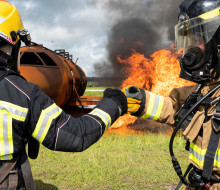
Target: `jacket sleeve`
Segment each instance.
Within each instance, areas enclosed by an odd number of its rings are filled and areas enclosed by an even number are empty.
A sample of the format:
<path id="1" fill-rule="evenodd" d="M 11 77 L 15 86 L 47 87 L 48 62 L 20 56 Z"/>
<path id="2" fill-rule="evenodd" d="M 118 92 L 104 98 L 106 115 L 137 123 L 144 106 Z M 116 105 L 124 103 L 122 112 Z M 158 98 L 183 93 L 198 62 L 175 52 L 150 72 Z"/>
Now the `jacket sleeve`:
<path id="1" fill-rule="evenodd" d="M 171 125 L 174 125 L 175 123 L 174 117 L 176 112 L 180 109 L 181 106 L 188 96 L 190 94 L 196 89 L 196 86 L 185 86 L 187 87 L 175 88 L 170 93 L 169 97 L 165 97 L 154 94 L 148 91 L 145 91 L 146 95 L 146 101 L 145 108 L 140 118 L 152 120 Z"/>
<path id="2" fill-rule="evenodd" d="M 67 114 L 59 107 L 46 95 L 42 92 L 40 88 L 36 86 L 33 90 L 29 107 L 30 108 L 29 119 L 27 123 L 28 127 L 28 133 L 38 141 L 48 148 L 52 150 L 72 152 L 79 152 L 85 150 L 97 141 L 114 121 L 120 116 L 119 109 L 116 103 L 111 99 L 107 98 L 103 98 L 100 102 L 90 113 L 85 115 L 81 117 L 75 118 Z"/>

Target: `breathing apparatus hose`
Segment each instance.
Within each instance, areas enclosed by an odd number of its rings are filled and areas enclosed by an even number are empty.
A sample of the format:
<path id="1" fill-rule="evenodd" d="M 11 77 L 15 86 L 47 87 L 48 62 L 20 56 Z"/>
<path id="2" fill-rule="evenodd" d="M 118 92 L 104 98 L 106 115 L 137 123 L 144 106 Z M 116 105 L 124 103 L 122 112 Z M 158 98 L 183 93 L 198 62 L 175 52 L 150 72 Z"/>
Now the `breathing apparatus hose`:
<path id="1" fill-rule="evenodd" d="M 172 159 L 173 166 L 175 171 L 182 182 L 183 183 L 189 187 L 195 187 L 192 185 L 190 185 L 186 179 L 186 176 L 182 174 L 182 171 L 180 165 L 175 156 L 173 150 L 173 145 L 174 139 L 178 130 L 179 130 L 182 124 L 189 114 L 195 110 L 206 98 L 213 95 L 220 87 L 220 84 L 213 89 L 208 92 L 205 96 L 193 105 L 190 109 L 182 118 L 177 124 L 177 125 L 174 130 L 171 136 L 169 144 L 169 149 L 170 155 Z"/>

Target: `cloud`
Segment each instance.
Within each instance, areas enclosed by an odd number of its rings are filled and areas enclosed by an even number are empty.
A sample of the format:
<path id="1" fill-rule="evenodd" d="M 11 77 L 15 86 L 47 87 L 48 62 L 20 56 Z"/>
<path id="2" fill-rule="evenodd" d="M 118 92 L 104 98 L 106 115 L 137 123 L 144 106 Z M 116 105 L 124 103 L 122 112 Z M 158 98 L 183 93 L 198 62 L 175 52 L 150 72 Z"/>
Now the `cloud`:
<path id="1" fill-rule="evenodd" d="M 79 61 L 82 68 L 86 68 L 84 70 L 88 76 L 93 76 L 92 68 L 94 64 L 97 60 L 97 58 L 104 57 L 104 51 L 107 41 L 107 37 L 106 30 L 108 30 L 108 26 L 105 24 L 106 22 L 103 10 L 93 6 L 89 5 L 89 0 L 83 0 L 77 1 L 67 0 L 63 1 L 57 0 L 37 0 L 39 1 L 26 0 L 21 3 L 15 0 L 11 0 L 10 3 L 14 4 L 19 11 L 25 28 L 28 29 L 34 42 L 42 44 L 50 49 L 65 49 L 71 53 L 75 58 L 80 57 Z M 101 57 L 101 52 L 103 54 Z"/>

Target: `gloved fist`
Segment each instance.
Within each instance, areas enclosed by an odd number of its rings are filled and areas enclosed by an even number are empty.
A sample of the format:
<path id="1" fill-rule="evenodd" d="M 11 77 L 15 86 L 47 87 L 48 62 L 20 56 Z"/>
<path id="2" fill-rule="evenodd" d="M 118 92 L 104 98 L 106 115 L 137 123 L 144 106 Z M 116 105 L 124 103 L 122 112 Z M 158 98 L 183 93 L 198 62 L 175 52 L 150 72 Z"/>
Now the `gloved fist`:
<path id="1" fill-rule="evenodd" d="M 122 90 L 108 88 L 104 91 L 103 95 L 105 95 L 102 97 L 106 98 L 110 98 L 114 100 L 121 110 L 121 116 L 125 114 L 127 111 L 127 101 L 126 96 L 120 91 Z"/>
<path id="2" fill-rule="evenodd" d="M 143 89 L 139 89 L 137 86 L 129 85 L 131 86 L 124 87 L 122 90 L 122 91 L 125 95 L 127 99 L 128 108 L 127 113 L 138 117 L 139 116 L 140 116 L 143 111 L 145 106 L 146 98 L 145 91 Z"/>

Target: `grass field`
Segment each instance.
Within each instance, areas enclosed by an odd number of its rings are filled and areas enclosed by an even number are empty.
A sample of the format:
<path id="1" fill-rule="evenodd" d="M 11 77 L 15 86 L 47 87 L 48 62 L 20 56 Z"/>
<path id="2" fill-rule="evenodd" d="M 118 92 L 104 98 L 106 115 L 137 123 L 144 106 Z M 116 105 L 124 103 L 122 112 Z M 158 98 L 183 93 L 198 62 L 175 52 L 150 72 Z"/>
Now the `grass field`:
<path id="1" fill-rule="evenodd" d="M 31 160 L 32 169 L 36 186 L 40 190 L 54 190 L 58 189 L 65 190 L 119 190 L 123 189 L 124 190 L 169 190 L 174 189 L 175 185 L 179 181 L 174 170 L 173 169 L 168 149 L 170 136 L 162 134 L 151 134 L 149 133 L 143 136 L 132 135 L 123 136 L 117 135 L 103 136 L 98 142 L 82 153 L 73 153 L 55 152 L 48 150 L 41 145 L 39 156 L 36 160 Z M 188 153 L 184 150 L 185 142 L 182 136 L 177 136 L 174 145 L 174 151 L 185 172 L 188 162 Z M 102 96 L 104 91 L 88 91 L 91 90 L 103 90 L 107 87 L 87 87 L 87 90 L 83 96 Z"/>
<path id="2" fill-rule="evenodd" d="M 117 135 L 111 136 L 103 136 L 98 142 L 82 153 L 73 153 L 53 152 L 41 146 L 39 157 L 35 160 L 31 160 L 32 169 L 37 189 L 44 190 L 66 189 L 70 190 L 75 189 L 92 189 L 109 190 L 113 189 L 117 190 L 122 189 L 141 189 L 158 190 L 173 189 L 174 185 L 178 183 L 178 179 L 172 167 L 172 165 L 168 150 L 169 136 L 161 134 L 148 134 L 144 136 L 121 136 Z M 182 165 L 185 171 L 187 164 L 187 159 L 188 153 L 184 149 L 185 141 L 181 136 L 175 138 L 174 150 L 178 159 Z"/>
<path id="3" fill-rule="evenodd" d="M 107 87 L 87 87 L 85 93 L 84 91 L 84 96 L 101 96 L 102 98 L 103 94 L 103 91 L 107 88 L 109 87 Z M 117 89 L 116 88 L 116 87 L 110 87 L 111 88 Z M 117 88 L 119 89 L 118 86 Z"/>

